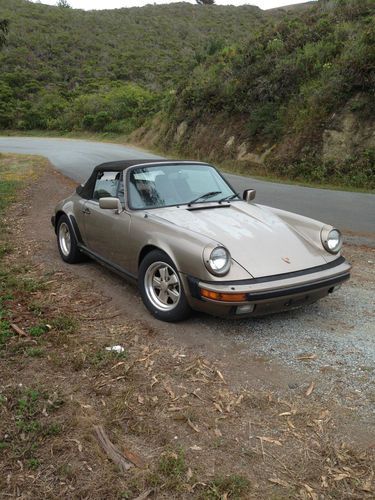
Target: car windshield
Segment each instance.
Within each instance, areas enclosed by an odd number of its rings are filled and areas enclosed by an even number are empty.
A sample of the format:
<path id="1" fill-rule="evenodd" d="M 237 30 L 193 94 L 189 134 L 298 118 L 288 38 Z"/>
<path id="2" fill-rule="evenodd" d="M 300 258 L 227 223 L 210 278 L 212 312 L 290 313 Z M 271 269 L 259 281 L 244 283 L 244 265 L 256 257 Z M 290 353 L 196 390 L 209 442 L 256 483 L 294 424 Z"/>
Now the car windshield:
<path id="1" fill-rule="evenodd" d="M 200 164 L 170 164 L 138 167 L 131 170 L 128 179 L 128 194 L 130 207 L 135 209 L 156 208 L 167 206 L 174 206 L 192 203 L 196 204 L 216 202 L 235 195 L 234 191 L 214 168 L 208 165 Z"/>

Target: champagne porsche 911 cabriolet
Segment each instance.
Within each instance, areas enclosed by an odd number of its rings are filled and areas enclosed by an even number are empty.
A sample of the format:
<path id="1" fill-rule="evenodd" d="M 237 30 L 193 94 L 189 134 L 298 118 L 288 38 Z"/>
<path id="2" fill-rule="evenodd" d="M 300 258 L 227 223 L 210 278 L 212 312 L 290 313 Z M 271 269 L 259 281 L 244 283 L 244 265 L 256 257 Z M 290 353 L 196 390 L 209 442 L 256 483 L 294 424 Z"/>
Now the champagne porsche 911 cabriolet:
<path id="1" fill-rule="evenodd" d="M 52 218 L 52 224 L 56 233 L 58 249 L 63 260 L 72 264 L 80 261 L 85 254 L 120 274 L 137 282 L 142 299 L 146 307 L 156 318 L 166 321 L 179 321 L 188 317 L 194 309 L 214 315 L 236 317 L 259 316 L 287 310 L 314 302 L 336 290 L 350 275 L 350 266 L 341 254 L 342 238 L 340 232 L 332 226 L 292 213 L 254 203 L 255 191 L 247 188 L 241 197 L 212 165 L 196 161 L 152 160 L 148 159 L 104 163 L 96 167 L 85 184 L 79 186 L 74 194 L 59 203 Z"/>

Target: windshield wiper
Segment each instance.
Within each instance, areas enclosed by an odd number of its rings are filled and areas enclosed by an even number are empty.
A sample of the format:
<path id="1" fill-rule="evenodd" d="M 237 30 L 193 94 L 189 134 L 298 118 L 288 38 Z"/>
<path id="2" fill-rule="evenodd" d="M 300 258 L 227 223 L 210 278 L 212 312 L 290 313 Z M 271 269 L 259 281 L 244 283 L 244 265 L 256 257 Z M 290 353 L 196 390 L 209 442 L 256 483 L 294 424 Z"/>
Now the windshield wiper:
<path id="1" fill-rule="evenodd" d="M 240 194 L 239 193 L 235 193 L 232 195 L 230 195 L 223 198 L 217 201 L 220 203 L 225 201 L 229 201 L 235 198 L 236 197 L 240 197 Z"/>
<path id="2" fill-rule="evenodd" d="M 200 200 L 208 198 L 214 196 L 218 194 L 221 194 L 221 191 L 212 191 L 205 194 L 201 195 L 198 197 L 189 202 L 187 205 L 190 206 L 195 203 L 199 201 Z"/>

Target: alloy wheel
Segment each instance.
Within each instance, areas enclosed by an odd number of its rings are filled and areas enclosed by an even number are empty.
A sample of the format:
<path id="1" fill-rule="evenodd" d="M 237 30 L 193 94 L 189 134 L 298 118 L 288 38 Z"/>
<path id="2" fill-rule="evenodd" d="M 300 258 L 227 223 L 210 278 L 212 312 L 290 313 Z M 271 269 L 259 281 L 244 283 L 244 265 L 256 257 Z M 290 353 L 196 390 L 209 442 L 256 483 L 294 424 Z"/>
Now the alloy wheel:
<path id="1" fill-rule="evenodd" d="M 148 298 L 155 307 L 164 311 L 169 311 L 173 309 L 178 305 L 181 295 L 181 284 L 177 272 L 168 264 L 159 261 L 151 264 L 146 271 L 144 279 L 145 289 Z"/>

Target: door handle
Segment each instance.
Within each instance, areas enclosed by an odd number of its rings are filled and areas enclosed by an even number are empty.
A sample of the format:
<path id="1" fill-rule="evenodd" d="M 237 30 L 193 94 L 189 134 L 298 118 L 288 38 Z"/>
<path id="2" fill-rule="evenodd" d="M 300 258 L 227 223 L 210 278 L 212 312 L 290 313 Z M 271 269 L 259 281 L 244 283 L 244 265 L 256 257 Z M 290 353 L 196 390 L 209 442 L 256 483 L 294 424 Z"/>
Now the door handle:
<path id="1" fill-rule="evenodd" d="M 81 211 L 85 214 L 91 214 L 91 211 L 87 208 L 86 207 Z"/>

